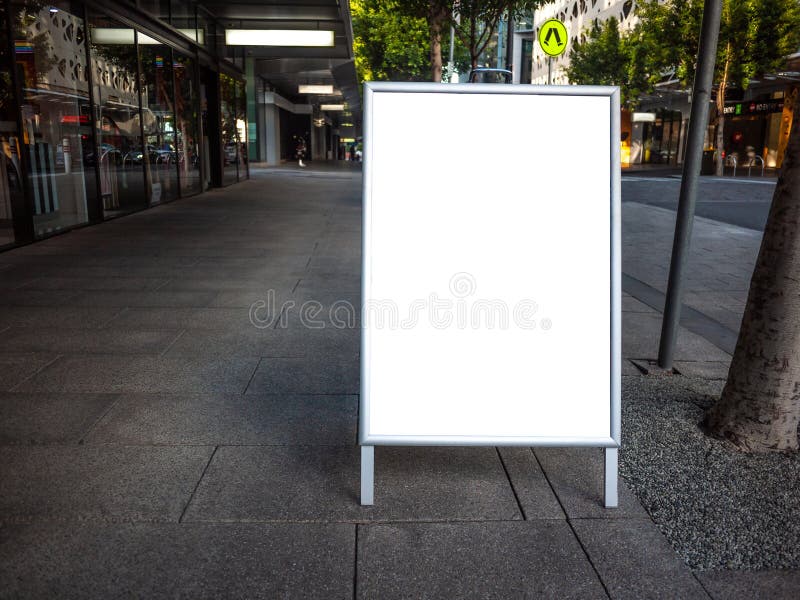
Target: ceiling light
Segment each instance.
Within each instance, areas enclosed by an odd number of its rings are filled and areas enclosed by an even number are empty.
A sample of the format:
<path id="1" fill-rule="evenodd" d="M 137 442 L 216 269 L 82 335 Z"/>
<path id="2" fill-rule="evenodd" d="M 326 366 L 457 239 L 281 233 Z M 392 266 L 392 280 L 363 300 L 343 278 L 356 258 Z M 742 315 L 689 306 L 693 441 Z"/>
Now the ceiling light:
<path id="1" fill-rule="evenodd" d="M 245 30 L 225 29 L 225 44 L 232 46 L 297 46 L 330 47 L 334 46 L 334 32 L 323 30 L 261 30 L 251 29 Z"/>
<path id="2" fill-rule="evenodd" d="M 320 106 L 320 110 L 325 111 L 344 111 L 344 104 L 323 104 Z"/>
<path id="3" fill-rule="evenodd" d="M 306 94 L 333 95 L 333 85 L 299 85 L 299 92 L 297 93 Z"/>
<path id="4" fill-rule="evenodd" d="M 134 45 L 134 29 L 130 28 L 91 28 L 92 42 L 96 44 L 113 45 Z M 178 29 L 179 32 L 193 40 L 200 43 L 204 43 L 204 33 L 202 30 L 198 33 L 197 29 Z M 139 45 L 159 45 L 163 43 L 143 33 L 139 32 L 138 37 L 138 41 Z"/>

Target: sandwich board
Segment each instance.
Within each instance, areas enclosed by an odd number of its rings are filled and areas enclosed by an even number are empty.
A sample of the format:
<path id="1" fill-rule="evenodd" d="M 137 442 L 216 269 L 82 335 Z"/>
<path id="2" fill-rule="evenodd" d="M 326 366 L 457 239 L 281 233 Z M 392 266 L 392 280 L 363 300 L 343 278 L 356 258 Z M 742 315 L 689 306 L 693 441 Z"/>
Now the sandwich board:
<path id="1" fill-rule="evenodd" d="M 588 446 L 605 448 L 605 506 L 617 506 L 617 460 L 620 441 L 620 154 L 619 91 L 617 87 L 480 84 L 365 83 L 361 383 L 359 438 L 361 446 L 361 504 L 374 503 L 374 445 Z"/>

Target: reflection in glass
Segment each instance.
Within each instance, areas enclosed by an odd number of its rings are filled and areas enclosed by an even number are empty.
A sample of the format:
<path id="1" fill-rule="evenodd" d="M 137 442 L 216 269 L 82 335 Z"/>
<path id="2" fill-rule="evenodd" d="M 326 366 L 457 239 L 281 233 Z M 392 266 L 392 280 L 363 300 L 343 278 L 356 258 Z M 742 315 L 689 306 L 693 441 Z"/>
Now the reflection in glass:
<path id="1" fill-rule="evenodd" d="M 182 32 L 196 29 L 195 8 L 194 3 L 187 0 L 171 0 L 170 24 L 175 28 Z"/>
<path id="2" fill-rule="evenodd" d="M 247 150 L 247 115 L 246 84 L 243 82 L 236 82 L 236 124 L 239 158 L 238 179 L 241 181 L 247 179 L 249 175 L 249 168 L 247 159 L 248 155 Z"/>
<path id="3" fill-rule="evenodd" d="M 0 75 L 0 247 L 13 243 L 14 239 L 12 207 L 25 205 L 20 200 L 23 193 L 23 182 L 19 157 L 19 139 L 17 129 L 17 115 L 14 104 L 13 87 L 9 70 L 4 67 Z M 10 65 L 6 28 L 4 25 L 0 30 L 0 65 Z M 6 24 L 5 5 L 0 3 L 0 23 Z"/>
<path id="4" fill-rule="evenodd" d="M 175 144 L 175 110 L 174 106 L 172 52 L 168 46 L 160 45 L 139 45 L 142 75 L 141 89 L 143 127 L 146 147 L 145 158 L 148 176 L 150 204 L 155 204 L 176 198 L 178 194 L 177 179 L 177 152 Z"/>
<path id="5" fill-rule="evenodd" d="M 178 171 L 182 197 L 201 192 L 200 169 L 200 147 L 198 119 L 199 101 L 195 83 L 195 61 L 191 58 L 175 54 L 174 68 L 176 86 L 175 103 Z"/>
<path id="6" fill-rule="evenodd" d="M 138 3 L 140 8 L 152 16 L 161 20 L 167 24 L 169 22 L 170 10 L 170 0 L 139 0 Z"/>
<path id="7" fill-rule="evenodd" d="M 55 2 L 48 6 L 32 0 L 12 3 L 15 59 L 22 86 L 22 103 L 20 110 L 23 126 L 21 151 L 25 153 L 30 164 L 29 182 L 34 212 L 34 226 L 37 237 L 87 222 L 85 155 L 91 139 L 89 93 L 86 68 L 85 31 L 81 7 L 71 2 Z"/>
<path id="8" fill-rule="evenodd" d="M 136 87 L 136 54 L 133 31 L 129 29 L 130 35 L 120 36 L 118 40 L 99 44 L 92 35 L 91 61 L 98 132 L 98 147 L 87 153 L 86 163 L 99 166 L 100 184 L 104 213 L 107 217 L 147 207 L 142 163 L 143 157 L 138 97 Z M 92 13 L 90 17 L 90 31 L 97 29 L 125 29 L 122 24 L 101 14 Z"/>
<path id="9" fill-rule="evenodd" d="M 220 126 L 223 157 L 223 185 L 234 183 L 238 180 L 237 171 L 237 166 L 239 162 L 239 156 L 238 139 L 236 123 L 236 80 L 224 74 L 220 74 Z"/>

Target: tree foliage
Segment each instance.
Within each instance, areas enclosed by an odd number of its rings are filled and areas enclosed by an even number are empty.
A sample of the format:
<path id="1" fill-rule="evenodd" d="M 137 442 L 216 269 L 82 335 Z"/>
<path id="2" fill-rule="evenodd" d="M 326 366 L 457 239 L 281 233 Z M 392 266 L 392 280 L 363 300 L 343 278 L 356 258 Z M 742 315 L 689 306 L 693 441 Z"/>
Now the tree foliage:
<path id="1" fill-rule="evenodd" d="M 620 34 L 618 21 L 612 17 L 603 23 L 595 22 L 589 31 L 586 42 L 573 47 L 570 53 L 570 64 L 566 71 L 569 80 L 575 84 L 616 85 L 621 87 L 622 105 L 635 103 L 641 93 L 648 85 L 644 77 L 643 62 L 647 56 L 633 40 Z"/>
<path id="2" fill-rule="evenodd" d="M 357 72 L 361 81 L 377 80 L 418 81 L 431 79 L 431 32 L 427 8 L 430 2 L 404 2 L 400 0 L 351 0 L 351 9 L 354 33 L 354 49 Z M 454 54 L 456 66 L 461 70 L 469 64 L 469 58 L 462 44 L 456 40 Z M 441 52 L 449 53 L 449 36 L 440 36 L 439 60 L 441 61 Z M 449 20 L 444 23 L 449 29 Z"/>
<path id="3" fill-rule="evenodd" d="M 471 67 L 476 69 L 480 57 L 486 49 L 494 34 L 500 21 L 504 17 L 514 19 L 523 13 L 544 4 L 546 0 L 459 0 L 452 3 L 451 13 L 457 36 L 469 51 Z"/>
<path id="4" fill-rule="evenodd" d="M 417 81 L 427 79 L 429 71 L 429 37 L 427 21 L 423 18 L 409 15 L 397 7 L 401 3 L 396 0 L 351 0 L 351 9 L 354 37 L 354 49 L 356 68 L 361 81 L 378 80 Z"/>
<path id="5" fill-rule="evenodd" d="M 674 78 L 685 88 L 690 88 L 694 79 L 703 13 L 703 0 L 642 0 L 637 7 L 638 23 L 632 30 L 623 34 L 616 30 L 618 23 L 610 19 L 602 25 L 594 24 L 588 33 L 587 40 L 576 45 L 571 52 L 571 65 L 567 72 L 571 82 L 586 84 L 599 83 L 619 85 L 629 105 L 635 105 L 640 95 L 652 93 L 656 84 L 668 77 Z M 763 74 L 780 69 L 786 58 L 800 46 L 800 2 L 796 0 L 724 0 L 715 71 L 718 111 L 721 117 L 727 89 L 731 87 L 746 89 L 751 81 Z"/>
<path id="6" fill-rule="evenodd" d="M 425 78 L 418 60 L 424 52 L 428 55 L 429 78 L 434 81 L 441 81 L 443 63 L 442 54 L 449 50 L 448 30 L 453 25 L 457 39 L 455 47 L 456 62 L 460 67 L 466 52 L 467 61 L 474 69 L 493 36 L 503 15 L 518 16 L 523 12 L 544 4 L 546 0 L 352 0 L 351 5 L 354 26 L 357 67 L 363 78 L 412 80 Z M 399 67 L 407 58 L 414 68 L 406 71 Z"/>

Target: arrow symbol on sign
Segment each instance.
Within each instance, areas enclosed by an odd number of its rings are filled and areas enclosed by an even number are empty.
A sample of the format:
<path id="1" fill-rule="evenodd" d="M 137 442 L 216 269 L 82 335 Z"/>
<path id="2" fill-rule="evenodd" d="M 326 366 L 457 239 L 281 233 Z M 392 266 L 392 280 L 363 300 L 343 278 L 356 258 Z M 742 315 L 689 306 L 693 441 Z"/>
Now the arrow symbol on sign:
<path id="1" fill-rule="evenodd" d="M 544 43 L 549 45 L 551 36 L 555 34 L 556 42 L 559 46 L 563 46 L 559 33 L 555 27 L 551 27 L 548 31 L 545 38 Z"/>

